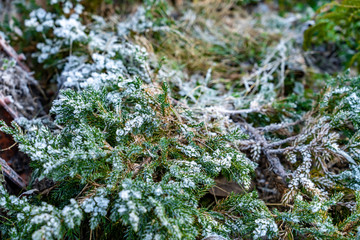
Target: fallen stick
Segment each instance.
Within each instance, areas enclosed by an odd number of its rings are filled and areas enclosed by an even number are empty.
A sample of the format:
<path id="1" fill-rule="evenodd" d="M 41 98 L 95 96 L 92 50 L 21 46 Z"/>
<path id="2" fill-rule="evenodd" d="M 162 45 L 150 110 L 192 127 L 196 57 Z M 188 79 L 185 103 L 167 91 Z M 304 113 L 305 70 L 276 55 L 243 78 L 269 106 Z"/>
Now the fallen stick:
<path id="1" fill-rule="evenodd" d="M 10 113 L 10 115 L 13 119 L 11 121 L 14 119 L 18 118 L 19 116 L 20 115 L 8 106 L 8 104 L 12 101 L 7 97 L 5 97 L 0 91 L 0 107 L 4 108 L 5 112 L 6 110 L 9 115 Z M 1 119 L 5 116 L 0 116 L 0 120 Z"/>
<path id="2" fill-rule="evenodd" d="M 17 185 L 22 188 L 25 188 L 26 186 L 26 185 L 23 179 L 8 165 L 6 161 L 1 158 L 0 159 L 0 164 L 1 170 L 4 176 L 8 177 L 11 181 Z"/>
<path id="3" fill-rule="evenodd" d="M 30 72 L 30 69 L 22 62 L 21 61 L 25 59 L 25 56 L 23 54 L 19 55 L 16 52 L 11 46 L 6 43 L 5 39 L 0 36 L 0 49 L 2 49 L 11 57 L 16 60 L 17 64 L 24 70 L 27 72 Z"/>

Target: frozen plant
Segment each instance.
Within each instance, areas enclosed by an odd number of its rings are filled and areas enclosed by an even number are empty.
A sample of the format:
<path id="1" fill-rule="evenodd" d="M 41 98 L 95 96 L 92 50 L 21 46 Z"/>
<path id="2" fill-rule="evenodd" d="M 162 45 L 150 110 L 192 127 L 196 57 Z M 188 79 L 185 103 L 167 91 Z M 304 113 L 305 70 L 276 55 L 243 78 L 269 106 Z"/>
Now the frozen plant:
<path id="1" fill-rule="evenodd" d="M 97 237 L 106 236 L 113 236 L 119 232 L 127 232 L 126 239 L 151 237 L 155 232 L 158 239 L 192 239 L 206 236 L 210 233 L 217 234 L 226 238 L 257 234 L 255 220 L 265 217 L 266 222 L 273 221 L 265 205 L 253 195 L 247 197 L 247 193 L 238 195 L 225 201 L 221 211 L 214 207 L 208 207 L 201 204 L 203 196 L 215 183 L 214 179 L 218 176 L 223 175 L 248 189 L 251 181 L 251 174 L 257 166 L 231 143 L 240 140 L 245 136 L 239 129 L 225 134 L 215 129 L 208 129 L 217 134 L 209 137 L 203 125 L 189 115 L 190 109 L 171 106 L 167 84 L 163 84 L 161 89 L 145 85 L 140 78 L 132 78 L 114 77 L 108 72 L 104 77 L 102 83 L 96 87 L 88 86 L 81 91 L 69 89 L 62 91 L 59 99 L 55 101 L 51 111 L 54 115 L 57 126 L 51 128 L 38 121 L 27 121 L 23 119 L 11 127 L 2 124 L 1 130 L 12 135 L 19 144 L 19 149 L 30 156 L 34 167 L 41 178 L 49 178 L 57 182 L 54 191 L 50 191 L 48 197 L 37 200 L 33 198 L 27 199 L 28 208 L 21 206 L 14 212 L 10 211 L 16 207 L 12 201 L 1 208 L 12 218 L 19 212 L 28 213 L 27 223 L 45 224 L 39 217 L 31 215 L 32 209 L 42 206 L 65 215 L 48 216 L 52 224 L 49 229 L 35 227 L 27 229 L 24 233 L 15 231 L 13 226 L 9 224 L 4 234 L 12 233 L 14 237 L 20 238 L 21 234 L 38 235 L 45 239 L 52 239 L 47 234 L 53 234 L 52 238 L 59 239 L 63 238 L 62 223 L 78 232 L 80 221 L 71 218 L 68 214 L 80 217 L 78 212 L 68 207 L 58 211 L 51 200 L 60 195 L 59 201 L 63 204 L 75 198 L 77 207 L 87 221 L 81 221 L 81 226 L 90 229 L 96 229 Z M 233 209 L 243 197 L 253 202 L 245 208 L 253 217 L 244 217 L 241 211 Z M 242 219 L 248 228 L 235 232 L 232 227 L 238 219 Z M 272 228 L 261 229 L 262 234 L 275 236 L 277 231 Z M 23 199 L 12 196 L 15 202 Z M 74 185 L 77 190 L 73 192 Z"/>

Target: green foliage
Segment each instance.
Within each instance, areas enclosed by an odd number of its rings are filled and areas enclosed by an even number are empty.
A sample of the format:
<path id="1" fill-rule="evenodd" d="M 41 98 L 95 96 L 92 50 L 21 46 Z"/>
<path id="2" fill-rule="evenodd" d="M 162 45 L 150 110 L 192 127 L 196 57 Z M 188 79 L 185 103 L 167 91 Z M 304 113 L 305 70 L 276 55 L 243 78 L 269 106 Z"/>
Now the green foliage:
<path id="1" fill-rule="evenodd" d="M 20 119 L 12 127 L 2 126 L 2 131 L 12 135 L 19 144 L 20 150 L 31 156 L 32 166 L 42 178 L 49 178 L 56 182 L 56 188 L 45 198 L 31 198 L 18 202 L 17 198 L 9 196 L 3 191 L 2 207 L 10 219 L 20 213 L 25 214 L 15 227 L 10 221 L 2 233 L 13 238 L 58 239 L 70 237 L 71 232 L 79 233 L 81 227 L 87 229 L 97 229 L 98 237 L 108 235 L 107 229 L 122 229 L 125 239 L 153 238 L 158 239 L 190 239 L 211 234 L 218 234 L 228 238 L 232 234 L 241 235 L 246 233 L 240 231 L 230 231 L 229 227 L 234 219 L 238 217 L 239 212 L 229 210 L 226 215 L 205 206 L 199 207 L 199 201 L 214 184 L 214 179 L 221 174 L 235 181 L 246 189 L 250 187 L 251 175 L 256 165 L 237 150 L 233 142 L 241 140 L 244 136 L 239 129 L 226 133 L 200 123 L 189 114 L 191 110 L 171 106 L 167 83 L 163 84 L 161 90 L 154 86 L 146 86 L 143 81 L 149 81 L 146 71 L 146 57 L 133 45 L 127 44 L 127 51 L 122 54 L 117 50 L 94 46 L 91 60 L 86 55 L 80 56 L 81 44 L 89 44 L 96 39 L 94 35 L 89 39 L 84 26 L 70 19 L 78 27 L 70 29 L 69 35 L 59 35 L 53 39 L 73 48 L 69 61 L 64 64 L 55 64 L 66 78 L 67 86 L 80 86 L 83 91 L 63 90 L 58 100 L 54 101 L 51 112 L 55 117 L 55 126 L 47 126 L 37 120 L 31 121 Z M 246 220 L 254 226 L 247 229 L 246 235 L 256 235 L 260 226 L 252 223 L 264 216 L 260 213 Z M 79 72 L 79 66 L 88 70 L 86 82 L 79 82 L 73 71 Z M 277 228 L 261 229 L 261 234 L 275 235 Z M 252 212 L 265 211 L 264 207 L 258 208 L 263 202 L 257 201 Z M 45 214 L 49 215 L 51 222 L 35 221 Z M 50 54 L 44 59 L 48 61 L 57 60 L 59 56 Z M 69 209 L 69 201 L 77 211 L 75 215 Z M 269 216 L 266 220 L 271 226 L 275 226 L 273 221 Z M 30 207 L 40 209 L 36 212 L 29 212 Z M 19 232 L 16 226 L 23 226 L 25 230 Z M 59 26 L 52 26 L 52 31 L 57 32 Z M 48 13 L 37 10 L 36 15 Z M 89 225 L 85 224 L 83 219 L 89 219 Z M 80 45 L 73 45 L 77 40 Z M 120 67 L 112 66 L 121 63 Z M 82 186 L 74 188 L 74 184 Z"/>
<path id="2" fill-rule="evenodd" d="M 318 92 L 324 85 L 323 79 L 314 74 L 314 81 L 303 83 L 291 71 L 307 71 L 291 67 L 298 62 L 296 54 L 301 54 L 294 39 L 281 39 L 287 34 L 279 32 L 292 27 L 277 16 L 260 28 L 257 22 L 263 18 L 250 21 L 255 33 L 248 36 L 230 24 L 224 25 L 226 17 L 245 12 L 232 1 L 213 1 L 209 8 L 201 2 L 189 3 L 190 11 L 173 10 L 167 1 L 145 1 L 133 15 L 121 22 L 89 14 L 99 1 L 89 2 L 89 12 L 77 1 L 51 1 L 45 9 L 33 9 L 24 24 L 18 23 L 37 48 L 32 57 L 45 67 L 62 90 L 49 111 L 55 121 L 27 120 L 19 117 L 10 127 L 0 121 L 0 130 L 13 136 L 21 151 L 30 156 L 35 179 L 53 179 L 54 185 L 46 194 L 19 197 L 11 196 L 0 185 L 1 232 L 3 238 L 18 239 L 75 239 L 91 237 L 95 239 L 200 239 L 216 235 L 228 239 L 274 239 L 286 235 L 290 237 L 325 239 L 334 238 L 355 238 L 359 224 L 360 178 L 360 77 L 342 76 L 327 82 L 328 87 Z M 216 185 L 220 176 L 241 185 L 242 192 L 220 199 L 209 194 Z M 262 175 L 264 164 L 274 172 L 284 190 L 261 188 L 260 182 L 269 185 L 269 179 L 262 179 L 250 190 L 257 166 L 257 177 Z M 271 211 L 258 193 L 263 189 L 280 193 L 284 203 L 275 203 L 277 209 Z M 356 2 L 345 1 L 329 6 L 354 12 Z M 324 16 L 318 25 L 306 32 L 317 31 L 332 23 Z M 265 31 L 265 27 L 271 26 L 271 21 L 282 26 L 278 32 Z M 244 63 L 261 63 L 251 71 L 243 68 Z M 319 33 L 318 39 L 329 37 L 332 32 Z M 13 64 L 5 63 L 2 68 L 14 68 Z M 265 55 L 264 50 L 268 43 L 271 47 Z M 317 4 L 312 1 L 303 1 L 313 6 Z M 10 40 L 20 40 L 10 34 Z M 241 1 L 241 5 L 252 1 Z"/>
<path id="3" fill-rule="evenodd" d="M 360 65 L 360 55 L 358 52 L 359 38 L 360 40 L 359 29 L 359 17 L 360 1 L 354 0 L 346 0 L 342 1 L 333 1 L 322 6 L 318 11 L 318 15 L 316 19 L 316 24 L 304 32 L 304 48 L 309 49 L 313 44 L 317 45 L 326 42 L 334 43 L 341 48 L 341 53 L 348 61 L 348 66 L 356 65 L 358 69 Z"/>
<path id="4" fill-rule="evenodd" d="M 55 100 L 52 111 L 56 116 L 56 123 L 62 128 L 53 130 L 41 124 L 33 124 L 24 120 L 18 121 L 26 130 L 26 134 L 15 123 L 13 128 L 3 126 L 2 130 L 13 135 L 21 150 L 31 156 L 33 168 L 40 170 L 41 177 L 50 178 L 57 182 L 57 191 L 50 193 L 50 198 L 56 193 L 57 205 L 71 201 L 79 210 L 76 221 L 66 215 L 66 211 L 49 206 L 41 210 L 40 216 L 46 213 L 66 223 L 65 229 L 78 229 L 82 214 L 90 215 L 90 229 L 101 228 L 109 224 L 120 224 L 126 233 L 125 239 L 151 238 L 156 233 L 160 239 L 193 239 L 198 236 L 216 233 L 227 236 L 227 225 L 233 221 L 227 215 L 239 216 L 241 210 L 232 210 L 221 217 L 222 221 L 207 215 L 207 208 L 200 208 L 198 202 L 207 190 L 214 185 L 213 179 L 221 173 L 225 174 L 245 187 L 249 187 L 251 173 L 256 166 L 241 153 L 231 146 L 229 140 L 242 138 L 238 133 L 210 138 L 202 126 L 191 124 L 191 119 L 182 117 L 181 109 L 172 109 L 164 92 L 153 96 L 141 83 L 119 79 L 111 79 L 99 90 L 88 88 L 80 92 L 69 90 L 63 91 L 59 100 Z M 30 199 L 21 201 L 16 207 L 26 216 L 17 225 L 25 224 L 28 228 L 20 233 L 11 229 L 13 236 L 21 237 L 31 235 L 36 239 L 40 236 L 50 240 L 50 234 L 56 239 L 63 237 L 65 233 L 54 225 L 48 230 L 44 221 L 33 224 L 35 216 L 27 214 Z M 250 219 L 245 221 L 250 223 L 262 217 L 261 211 L 268 211 L 261 201 L 256 200 L 248 210 L 253 211 Z M 12 216 L 11 209 L 15 207 L 14 197 L 9 197 L 3 192 L 5 198 L 3 207 L 7 210 L 7 215 Z M 76 192 L 69 194 L 68 184 L 79 182 L 87 187 L 70 190 Z M 236 205 L 235 198 L 227 200 L 227 204 Z M 251 227 L 245 234 L 251 234 L 257 227 Z M 178 111 L 180 119 L 174 117 L 173 111 Z M 272 218 L 268 215 L 268 224 L 274 224 Z M 271 231 L 275 234 L 277 228 L 272 227 Z M 68 221 L 75 221 L 70 227 Z M 63 215 L 58 215 L 57 211 L 62 211 Z M 200 217 L 202 222 L 195 223 Z M 243 234 L 235 231 L 231 234 Z"/>
<path id="5" fill-rule="evenodd" d="M 241 195 L 237 195 L 233 194 L 219 204 L 216 208 L 225 211 L 231 210 L 237 212 L 239 217 L 233 222 L 231 227 L 232 231 L 232 237 L 249 237 L 253 234 L 253 239 L 268 238 L 272 238 L 276 237 L 278 232 L 277 227 L 274 221 L 271 213 L 263 202 L 258 199 L 258 195 L 255 191 L 247 194 Z M 251 224 L 247 224 L 251 222 Z"/>
<path id="6" fill-rule="evenodd" d="M 289 161 L 294 163 L 299 162 L 297 169 L 293 174 L 290 183 L 291 190 L 284 195 L 286 202 L 290 202 L 288 198 L 295 198 L 293 206 L 286 212 L 275 211 L 277 218 L 287 224 L 287 233 L 299 237 L 322 239 L 344 239 L 355 238 L 359 224 L 356 218 L 358 210 L 349 203 L 344 205 L 351 211 L 339 210 L 341 201 L 345 194 L 356 194 L 356 207 L 359 203 L 359 150 L 358 139 L 360 118 L 358 110 L 360 106 L 360 100 L 359 77 L 342 76 L 329 82 L 329 87 L 319 101 L 319 105 L 313 110 L 313 118 L 308 118 L 308 122 L 293 145 L 286 148 Z M 327 166 L 327 161 L 336 160 L 345 162 L 350 166 L 337 174 Z M 340 216 L 340 212 L 347 213 Z"/>
<path id="7" fill-rule="evenodd" d="M 310 201 L 305 200 L 301 195 L 297 196 L 291 211 L 279 213 L 276 209 L 277 218 L 285 223 L 291 230 L 293 235 L 297 237 L 301 237 L 321 239 L 357 239 L 359 235 L 359 204 L 360 196 L 358 191 L 355 192 L 356 200 L 355 206 L 349 206 L 353 209 L 351 215 L 343 216 L 343 221 L 334 221 L 332 210 L 340 201 L 343 196 L 341 193 L 335 195 L 329 199 L 325 200 L 316 197 Z"/>
<path id="8" fill-rule="evenodd" d="M 299 235 L 305 237 L 309 237 L 309 236 L 320 239 L 336 239 L 343 238 L 336 226 L 334 226 L 333 222 L 329 213 L 330 207 L 334 205 L 341 199 L 342 195 L 339 194 L 327 200 L 320 199 L 316 197 L 310 202 L 305 201 L 302 196 L 298 195 L 295 199 L 294 205 L 292 209 L 287 213 L 280 213 L 276 210 L 275 213 L 278 214 L 278 218 L 280 219 L 290 226 L 295 235 Z"/>

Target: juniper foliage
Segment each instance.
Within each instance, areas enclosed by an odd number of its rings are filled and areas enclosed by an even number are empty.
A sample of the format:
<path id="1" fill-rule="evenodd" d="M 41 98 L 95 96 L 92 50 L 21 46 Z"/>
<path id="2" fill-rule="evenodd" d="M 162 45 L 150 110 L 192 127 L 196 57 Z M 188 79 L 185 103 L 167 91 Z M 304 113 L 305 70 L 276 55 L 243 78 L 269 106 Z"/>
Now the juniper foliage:
<path id="1" fill-rule="evenodd" d="M 1 122 L 1 131 L 12 135 L 22 151 L 30 156 L 33 170 L 33 178 L 53 180 L 55 184 L 46 195 L 11 197 L 0 184 L 1 233 L 3 237 L 14 239 L 76 239 L 90 236 L 99 239 L 119 238 L 118 233 L 123 233 L 122 239 L 201 239 L 213 235 L 229 239 L 243 238 L 264 239 L 303 237 L 320 239 L 339 238 L 355 238 L 358 234 L 359 220 L 359 140 L 360 78 L 347 75 L 333 79 L 317 98 L 306 99 L 302 83 L 295 83 L 301 96 L 286 96 L 285 59 L 297 45 L 292 41 L 280 40 L 268 57 L 247 80 L 251 85 L 232 92 L 222 93 L 218 85 L 208 84 L 217 68 L 205 69 L 207 75 L 186 82 L 179 70 L 168 65 L 162 66 L 145 43 L 146 48 L 135 43 L 136 38 L 146 37 L 148 32 L 165 36 L 174 31 L 167 1 L 146 1 L 133 16 L 120 23 L 114 23 L 96 15 L 86 24 L 84 9 L 79 1 L 50 0 L 47 11 L 41 8 L 34 10 L 24 25 L 32 34 L 43 32 L 37 41 L 37 52 L 32 56 L 46 68 L 59 73 L 54 77 L 62 91 L 50 110 L 55 121 L 17 119 L 10 127 Z M 285 185 L 281 207 L 270 210 L 251 187 L 255 169 L 264 159 Z M 207 195 L 220 175 L 243 186 L 243 192 L 223 199 L 214 199 Z M 234 106 L 235 110 L 220 109 L 219 105 L 225 103 Z M 282 90 L 275 93 L 275 85 Z M 278 95 L 285 96 L 280 101 Z"/>
<path id="2" fill-rule="evenodd" d="M 70 89 L 62 91 L 58 100 L 54 101 L 51 111 L 55 117 L 55 125 L 48 126 L 37 120 L 30 121 L 20 118 L 12 127 L 2 126 L 2 131 L 12 135 L 19 144 L 20 149 L 31 157 L 33 169 L 41 179 L 45 177 L 56 181 L 56 190 L 39 200 L 32 198 L 19 199 L 8 195 L 2 188 L 2 207 L 5 211 L 8 219 L 19 216 L 19 221 L 16 225 L 5 219 L 6 225 L 2 233 L 14 239 L 60 239 L 79 235 L 80 228 L 97 230 L 99 237 L 109 234 L 108 229 L 125 232 L 124 239 L 193 239 L 197 237 L 217 234 L 225 237 L 260 234 L 255 221 L 267 215 L 268 228 L 261 230 L 261 234 L 276 235 L 277 227 L 267 208 L 261 201 L 257 201 L 249 211 L 255 215 L 244 215 L 227 207 L 226 214 L 201 203 L 203 195 L 214 185 L 214 178 L 222 174 L 242 185 L 245 190 L 249 188 L 252 174 L 256 165 L 237 149 L 235 143 L 246 136 L 238 129 L 225 133 L 214 127 L 206 127 L 191 116 L 191 110 L 173 107 L 166 83 L 161 88 L 143 83 L 149 81 L 149 73 L 144 70 L 147 62 L 130 43 L 112 44 L 110 49 L 104 49 L 102 44 L 95 46 L 91 42 L 99 42 L 100 34 L 87 38 L 85 27 L 78 24 L 69 29 L 69 34 L 65 36 L 56 34 L 58 26 L 63 21 L 77 21 L 75 16 L 54 21 L 53 33 L 62 43 L 71 45 L 78 41 L 89 44 L 96 52 L 90 58 L 83 55 L 77 57 L 79 48 L 74 47 L 72 54 L 65 64 L 59 63 L 58 68 L 63 70 L 59 82 L 67 87 L 81 88 L 81 92 Z M 232 229 L 235 219 L 254 222 L 250 227 L 237 231 Z M 45 45 L 37 44 L 41 51 L 38 61 L 59 57 L 47 53 Z M 33 14 L 39 20 L 46 19 L 47 13 L 40 9 Z M 68 188 L 80 183 L 81 188 L 71 189 Z M 123 57 L 122 51 L 128 52 L 128 58 Z M 250 200 L 248 196 L 245 200 L 237 199 L 238 202 Z M 45 23 L 32 23 L 37 27 Z M 230 206 L 233 200 L 229 199 L 226 203 Z M 132 68 L 134 61 L 139 63 Z"/>
<path id="3" fill-rule="evenodd" d="M 8 196 L 3 189 L 3 205 L 9 217 L 14 213 L 26 228 L 16 231 L 17 227 L 13 226 L 10 231 L 12 237 L 23 238 L 31 236 L 35 239 L 59 239 L 64 237 L 64 229 L 69 230 L 79 227 L 82 214 L 87 215 L 91 229 L 102 228 L 109 224 L 120 224 L 126 233 L 126 239 L 146 238 L 165 239 L 193 239 L 198 236 L 216 233 L 226 236 L 241 234 L 257 234 L 256 225 L 240 232 L 231 230 L 233 219 L 241 220 L 242 213 L 229 207 L 226 214 L 202 207 L 200 201 L 208 189 L 214 185 L 214 178 L 220 174 L 226 175 L 246 188 L 250 185 L 251 174 L 256 165 L 235 148 L 232 141 L 244 138 L 240 131 L 219 134 L 215 137 L 210 137 L 204 126 L 193 121 L 184 110 L 171 107 L 166 92 L 146 87 L 137 79 L 110 78 L 100 89 L 87 88 L 79 92 L 68 90 L 63 91 L 59 99 L 55 101 L 52 110 L 56 117 L 57 129 L 52 129 L 38 122 L 35 124 L 22 119 L 10 127 L 3 126 L 1 130 L 13 135 L 21 150 L 31 156 L 33 168 L 38 170 L 41 177 L 50 178 L 57 182 L 57 191 L 66 191 L 66 183 L 74 181 L 86 186 L 82 190 L 72 194 L 71 198 L 61 198 L 61 202 L 70 204 L 61 209 L 44 202 L 40 204 L 38 212 L 33 212 L 37 205 L 30 200 Z M 277 228 L 266 207 L 259 201 L 247 210 L 258 214 L 254 221 L 266 215 L 270 225 L 263 234 L 276 234 Z M 43 214 L 48 214 L 51 220 L 36 221 Z M 230 198 L 225 203 L 231 206 L 234 200 Z M 50 204 L 58 205 L 53 199 Z M 246 200 L 234 198 L 240 202 Z"/>
<path id="4" fill-rule="evenodd" d="M 318 15 L 316 19 L 316 24 L 305 32 L 304 39 L 304 48 L 308 49 L 315 45 L 319 45 L 325 42 L 329 44 L 333 44 L 340 48 L 340 45 L 343 49 L 341 56 L 348 67 L 354 65 L 359 69 L 360 55 L 358 51 L 359 38 L 358 27 L 360 2 L 356 0 L 344 0 L 342 1 L 330 1 L 322 6 L 318 11 Z"/>

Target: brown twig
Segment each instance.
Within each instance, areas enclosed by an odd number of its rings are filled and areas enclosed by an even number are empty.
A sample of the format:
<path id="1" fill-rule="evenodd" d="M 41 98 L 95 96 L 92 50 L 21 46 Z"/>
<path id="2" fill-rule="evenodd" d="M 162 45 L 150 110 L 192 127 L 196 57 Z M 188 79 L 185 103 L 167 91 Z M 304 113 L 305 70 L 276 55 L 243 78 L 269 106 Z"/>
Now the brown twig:
<path id="1" fill-rule="evenodd" d="M 231 110 L 223 109 L 217 107 L 215 108 L 214 106 L 213 110 L 220 113 L 225 114 L 233 115 L 240 114 L 257 113 L 262 113 L 266 110 L 258 108 L 250 109 Z"/>
<path id="2" fill-rule="evenodd" d="M 139 173 L 145 166 L 146 165 L 150 162 L 151 158 L 152 157 L 149 157 L 145 159 L 140 165 L 136 166 L 134 170 L 134 174 L 132 178 L 133 179 L 137 178 L 136 177 Z"/>
<path id="3" fill-rule="evenodd" d="M 267 141 L 260 131 L 249 124 L 240 117 L 241 121 L 238 123 L 240 124 L 244 127 L 255 140 L 257 142 L 261 144 L 259 145 L 263 147 L 262 148 L 263 152 L 271 166 L 275 174 L 276 174 L 281 177 L 284 183 L 286 182 L 286 179 L 288 175 L 276 154 L 272 153 L 267 142 Z"/>
<path id="4" fill-rule="evenodd" d="M 294 122 L 282 124 L 271 124 L 265 127 L 261 127 L 257 128 L 258 131 L 265 132 L 272 132 L 276 131 L 293 126 L 297 125 L 303 122 L 305 120 L 301 119 Z"/>
<path id="5" fill-rule="evenodd" d="M 267 148 L 272 148 L 280 146 L 284 144 L 295 140 L 295 138 L 296 140 L 298 136 L 293 136 L 288 138 L 275 142 L 271 143 L 266 145 Z"/>
<path id="6" fill-rule="evenodd" d="M 27 72 L 30 72 L 30 70 L 24 63 L 20 62 L 26 58 L 22 55 L 18 55 L 14 49 L 6 43 L 5 39 L 3 39 L 0 35 L 0 48 L 1 48 L 11 57 L 16 60 L 17 64 L 24 70 Z"/>
<path id="7" fill-rule="evenodd" d="M 26 184 L 22 178 L 8 165 L 6 161 L 1 158 L 0 159 L 0 168 L 5 176 L 7 177 L 13 182 L 17 185 L 22 188 L 25 188 L 26 186 Z"/>

